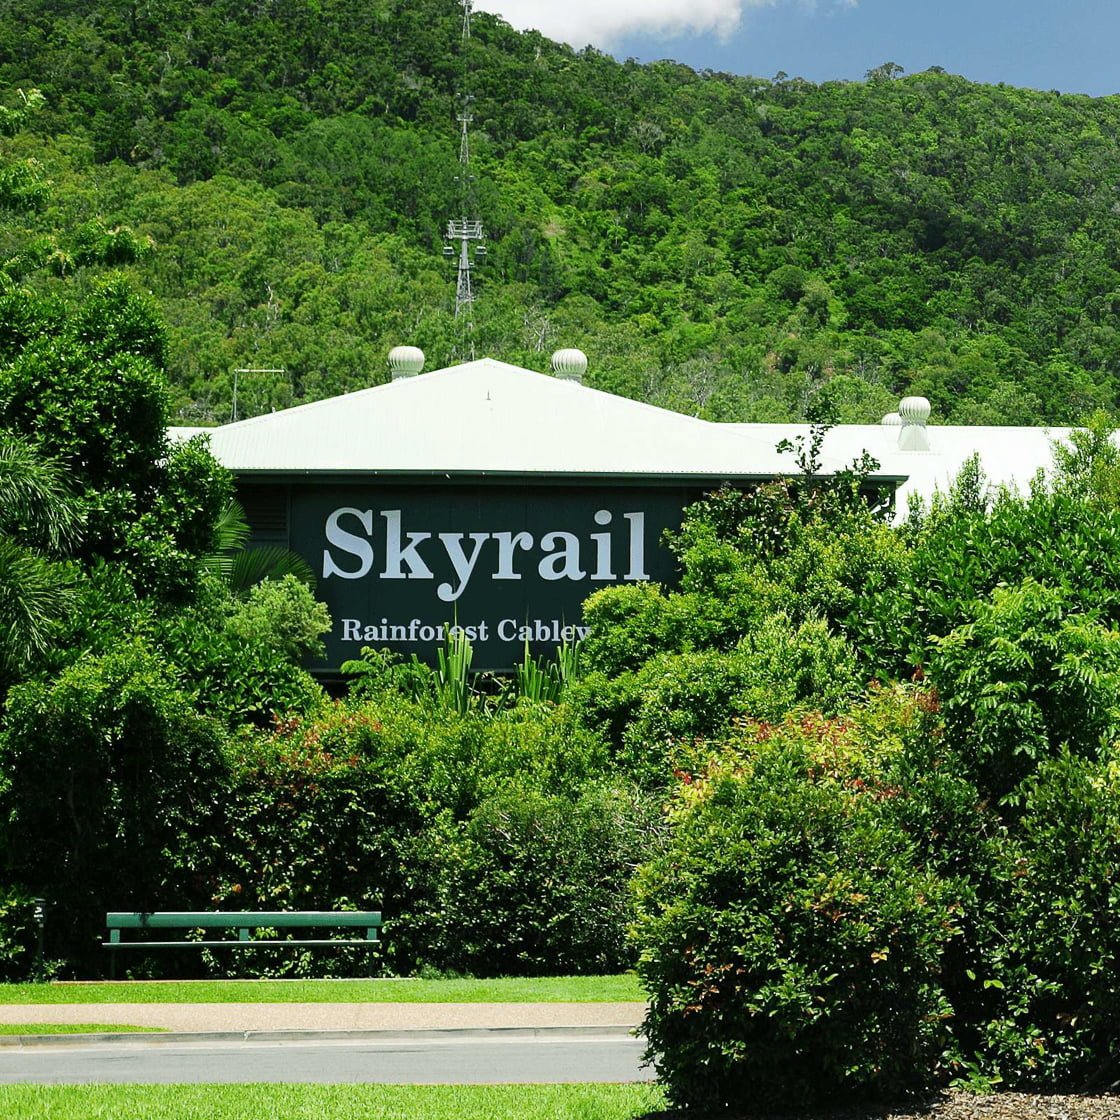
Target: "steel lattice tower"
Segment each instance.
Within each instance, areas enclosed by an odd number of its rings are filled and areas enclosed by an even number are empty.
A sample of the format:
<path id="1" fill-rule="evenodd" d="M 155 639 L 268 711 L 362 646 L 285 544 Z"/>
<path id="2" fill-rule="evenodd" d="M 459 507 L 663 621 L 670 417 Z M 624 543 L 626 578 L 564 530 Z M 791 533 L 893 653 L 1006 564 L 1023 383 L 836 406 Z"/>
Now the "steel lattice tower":
<path id="1" fill-rule="evenodd" d="M 485 258 L 486 252 L 482 222 L 474 216 L 475 204 L 470 162 L 469 126 L 474 122 L 469 109 L 472 99 L 469 93 L 463 92 L 463 110 L 456 118 L 461 130 L 459 155 L 460 217 L 448 221 L 444 251 L 445 256 L 457 260 L 457 275 L 455 317 L 464 328 L 463 350 L 470 359 L 475 359 L 474 339 L 472 270 L 475 264 Z M 467 86 L 467 43 L 471 35 L 471 17 L 474 0 L 461 0 L 463 10 L 462 43 L 464 74 L 464 92 Z"/>

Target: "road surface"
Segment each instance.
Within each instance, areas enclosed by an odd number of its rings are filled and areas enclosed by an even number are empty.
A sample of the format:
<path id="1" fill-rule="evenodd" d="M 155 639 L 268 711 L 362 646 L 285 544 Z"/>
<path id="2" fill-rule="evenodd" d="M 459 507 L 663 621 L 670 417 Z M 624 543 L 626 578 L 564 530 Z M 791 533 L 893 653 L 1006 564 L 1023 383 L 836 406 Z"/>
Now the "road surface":
<path id="1" fill-rule="evenodd" d="M 272 1082 L 459 1084 L 586 1082 L 626 1082 L 653 1079 L 653 1071 L 641 1064 L 644 1042 L 623 1031 L 542 1033 L 516 1032 L 447 1032 L 446 1036 L 396 1034 L 380 1039 L 341 1039 L 182 1041 L 137 1040 L 0 1047 L 0 1083 L 227 1083 Z"/>

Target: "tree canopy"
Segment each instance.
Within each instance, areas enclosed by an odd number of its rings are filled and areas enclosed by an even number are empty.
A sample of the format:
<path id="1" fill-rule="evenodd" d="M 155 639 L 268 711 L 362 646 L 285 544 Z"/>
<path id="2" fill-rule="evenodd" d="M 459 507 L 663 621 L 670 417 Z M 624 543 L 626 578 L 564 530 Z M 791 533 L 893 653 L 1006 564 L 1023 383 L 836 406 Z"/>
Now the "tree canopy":
<path id="1" fill-rule="evenodd" d="M 229 420 L 235 367 L 284 371 L 241 375 L 237 411 L 242 417 L 381 381 L 386 350 L 402 341 L 423 346 L 434 368 L 464 355 L 452 314 L 454 278 L 439 253 L 445 222 L 458 211 L 458 113 L 470 89 L 474 185 L 491 250 L 479 273 L 475 339 L 478 350 L 541 369 L 556 346 L 581 345 L 598 386 L 718 420 L 788 420 L 823 414 L 844 421 L 876 421 L 903 393 L 924 393 L 942 419 L 983 423 L 1063 423 L 1116 404 L 1120 273 L 1120 101 L 975 84 L 937 69 L 909 76 L 887 63 L 856 83 L 739 77 L 573 50 L 479 12 L 464 47 L 457 0 L 385 0 L 360 7 L 337 0 L 275 0 L 246 7 L 226 0 L 39 0 L 0 12 L 0 74 L 11 115 L 24 111 L 16 89 L 40 89 L 46 105 L 26 133 L 4 142 L 12 160 L 0 186 L 0 199 L 37 190 L 30 163 L 54 182 L 54 198 L 7 235 L 6 255 L 38 253 L 54 273 L 81 273 L 84 261 L 116 255 L 166 313 L 173 414 L 186 423 Z"/>

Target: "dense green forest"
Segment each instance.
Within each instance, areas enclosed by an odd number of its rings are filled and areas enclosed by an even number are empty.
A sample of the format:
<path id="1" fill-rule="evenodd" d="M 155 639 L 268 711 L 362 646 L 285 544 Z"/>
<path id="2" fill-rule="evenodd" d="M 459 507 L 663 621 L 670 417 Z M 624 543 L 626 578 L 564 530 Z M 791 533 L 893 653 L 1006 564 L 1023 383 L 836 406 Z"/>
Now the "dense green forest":
<path id="1" fill-rule="evenodd" d="M 473 95 L 473 187 L 491 250 L 477 277 L 476 350 L 539 369 L 557 346 L 578 345 L 591 355 L 593 384 L 680 410 L 725 420 L 878 419 L 904 392 L 928 395 L 940 420 L 994 423 L 1070 422 L 1094 407 L 1114 408 L 1120 388 L 1120 101 L 974 84 L 936 69 L 907 76 L 888 63 L 856 83 L 696 73 L 680 64 L 619 62 L 590 48 L 577 52 L 478 12 L 465 45 L 458 0 L 262 0 L 246 5 L 220 0 L 8 0 L 0 6 L 0 81 L 6 106 L 19 110 L 22 90 L 41 89 L 45 104 L 21 134 L 3 141 L 7 193 L 29 190 L 27 175 L 52 183 L 36 215 L 6 222 L 0 245 L 8 273 L 48 290 L 69 273 L 63 292 L 83 294 L 89 249 L 131 230 L 145 251 L 119 263 L 157 298 L 167 322 L 174 419 L 190 424 L 228 421 L 234 367 L 281 367 L 285 373 L 242 376 L 239 414 L 260 412 L 382 381 L 389 346 L 420 344 L 435 368 L 467 353 L 452 313 L 455 277 L 440 252 L 446 220 L 459 212 L 457 115 L 467 88 Z"/>

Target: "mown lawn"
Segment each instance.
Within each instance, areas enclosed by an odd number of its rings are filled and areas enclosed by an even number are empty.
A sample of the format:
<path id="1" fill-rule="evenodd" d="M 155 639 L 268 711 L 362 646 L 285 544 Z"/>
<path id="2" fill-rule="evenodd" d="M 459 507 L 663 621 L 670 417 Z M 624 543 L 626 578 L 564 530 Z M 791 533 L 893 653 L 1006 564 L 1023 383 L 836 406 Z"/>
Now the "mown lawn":
<path id="1" fill-rule="evenodd" d="M 69 1024 L 47 1023 L 15 1024 L 0 1023 L 0 1035 L 88 1034 L 93 1033 L 160 1033 L 165 1028 L 115 1024 Z"/>
<path id="2" fill-rule="evenodd" d="M 135 1120 L 139 1117 L 158 1117 L 162 1120 L 254 1120 L 265 1115 L 290 1120 L 629 1120 L 665 1107 L 660 1089 L 647 1085 L 421 1086 L 371 1085 L 300 1085 L 246 1084 L 242 1085 L 132 1085 L 0 1086 L 0 1115 L 9 1120 Z"/>
<path id="3" fill-rule="evenodd" d="M 480 980 L 366 979 L 288 981 L 282 980 L 148 982 L 144 981 L 0 985 L 0 1004 L 111 1003 L 274 1003 L 297 1002 L 506 1003 L 541 1002 L 618 1002 L 645 1001 L 645 995 L 635 975 Z"/>

